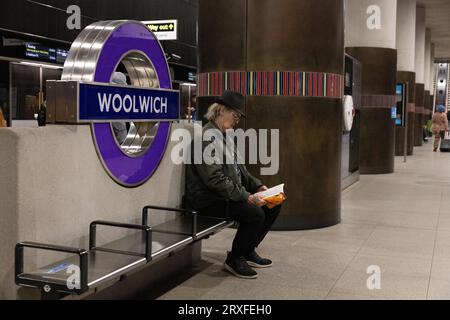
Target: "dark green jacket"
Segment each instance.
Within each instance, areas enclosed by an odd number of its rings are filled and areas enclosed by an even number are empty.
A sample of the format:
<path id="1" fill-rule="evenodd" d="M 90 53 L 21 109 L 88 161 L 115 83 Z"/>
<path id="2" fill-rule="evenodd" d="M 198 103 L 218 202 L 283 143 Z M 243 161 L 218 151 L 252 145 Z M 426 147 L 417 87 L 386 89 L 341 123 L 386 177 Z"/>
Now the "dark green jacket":
<path id="1" fill-rule="evenodd" d="M 219 200 L 227 200 L 237 202 L 246 202 L 250 194 L 255 193 L 262 184 L 261 181 L 251 175 L 243 164 L 238 164 L 241 172 L 241 184 L 233 164 L 207 164 L 203 162 L 202 164 L 194 164 L 194 152 L 192 143 L 192 149 L 191 164 L 186 164 L 186 189 L 185 191 L 187 206 L 196 210 L 204 208 Z M 203 133 L 209 129 L 218 129 L 213 123 L 210 122 L 203 127 Z M 212 142 L 210 141 L 204 141 L 202 144 L 202 151 Z"/>

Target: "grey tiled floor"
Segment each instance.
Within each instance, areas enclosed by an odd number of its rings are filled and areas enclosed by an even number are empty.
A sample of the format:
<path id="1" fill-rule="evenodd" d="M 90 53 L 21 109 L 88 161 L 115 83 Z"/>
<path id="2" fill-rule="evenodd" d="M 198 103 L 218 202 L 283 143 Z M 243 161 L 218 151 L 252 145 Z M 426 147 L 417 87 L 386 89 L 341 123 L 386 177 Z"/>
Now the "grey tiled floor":
<path id="1" fill-rule="evenodd" d="M 255 280 L 242 280 L 234 277 L 222 270 L 222 263 L 231 244 L 235 230 L 228 229 L 203 242 L 203 259 L 207 266 L 203 270 L 163 295 L 159 299 L 392 299 L 450 299 L 450 154 L 431 152 L 431 141 L 421 147 L 415 148 L 413 157 L 405 164 L 402 157 L 396 158 L 396 173 L 388 175 L 362 176 L 360 182 L 346 190 L 342 196 L 342 224 L 319 230 L 284 232 L 270 232 L 259 251 L 261 255 L 274 259 L 273 268 L 258 269 L 259 277 Z M 371 290 L 367 289 L 367 268 L 372 265 L 379 266 L 381 271 L 381 290 Z"/>

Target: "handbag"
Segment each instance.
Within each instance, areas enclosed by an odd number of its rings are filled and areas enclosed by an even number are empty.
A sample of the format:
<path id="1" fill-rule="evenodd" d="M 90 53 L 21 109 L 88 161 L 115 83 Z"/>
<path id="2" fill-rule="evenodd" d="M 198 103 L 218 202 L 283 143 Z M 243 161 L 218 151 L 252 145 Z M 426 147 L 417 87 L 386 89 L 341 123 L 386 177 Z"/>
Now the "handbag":
<path id="1" fill-rule="evenodd" d="M 450 152 L 450 132 L 446 132 L 444 136 L 444 138 L 441 142 L 440 147 L 440 151 L 443 152 Z"/>

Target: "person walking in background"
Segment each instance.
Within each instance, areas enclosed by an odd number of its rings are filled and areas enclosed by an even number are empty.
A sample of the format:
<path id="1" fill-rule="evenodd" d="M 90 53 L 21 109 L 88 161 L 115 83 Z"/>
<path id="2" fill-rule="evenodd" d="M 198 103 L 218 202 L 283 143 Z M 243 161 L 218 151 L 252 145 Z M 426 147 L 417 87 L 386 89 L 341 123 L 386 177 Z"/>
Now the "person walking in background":
<path id="1" fill-rule="evenodd" d="M 441 105 L 437 106 L 436 111 L 433 116 L 432 119 L 432 127 L 433 133 L 435 136 L 434 143 L 434 147 L 433 151 L 436 152 L 439 146 L 440 140 L 445 138 L 445 132 L 449 131 L 448 125 L 448 121 L 447 116 L 445 113 L 445 107 Z"/>

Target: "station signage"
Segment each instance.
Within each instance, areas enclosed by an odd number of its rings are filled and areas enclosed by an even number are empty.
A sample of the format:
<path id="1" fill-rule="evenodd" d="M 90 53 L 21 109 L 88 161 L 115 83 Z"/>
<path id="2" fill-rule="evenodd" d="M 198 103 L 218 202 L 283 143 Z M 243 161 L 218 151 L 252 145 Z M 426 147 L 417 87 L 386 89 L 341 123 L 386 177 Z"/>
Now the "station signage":
<path id="1" fill-rule="evenodd" d="M 143 22 L 156 36 L 159 41 L 164 40 L 177 40 L 177 20 L 171 19 L 173 20 L 163 20 L 143 21 Z"/>
<path id="2" fill-rule="evenodd" d="M 153 89 L 125 86 L 117 86 L 109 84 L 87 83 L 80 82 L 78 86 L 78 122 L 127 121 L 174 121 L 179 120 L 179 91 L 166 89 Z"/>
<path id="3" fill-rule="evenodd" d="M 104 29 L 104 22 L 100 21 L 93 23 L 78 36 L 71 48 L 69 56 L 70 63 L 65 64 L 61 80 L 50 80 L 46 81 L 47 123 L 76 124 L 82 123 L 90 124 L 95 147 L 105 171 L 115 182 L 125 187 L 138 187 L 145 183 L 154 174 L 165 155 L 171 132 L 171 122 L 180 120 L 179 91 L 172 90 L 171 77 L 165 54 L 155 32 L 151 32 L 149 26 L 137 21 L 120 20 L 111 23 L 114 27 Z M 124 57 L 137 50 L 149 58 L 146 66 L 154 68 L 160 88 L 150 88 L 111 84 L 111 79 L 117 67 Z M 132 147 L 143 152 L 128 154 L 129 145 L 122 146 L 117 139 L 111 122 L 157 122 L 152 132 L 146 130 L 146 135 L 134 141 Z M 97 57 L 88 68 L 80 70 L 74 66 L 86 63 L 86 47 L 90 55 Z M 175 26 L 168 25 L 157 30 L 171 29 Z M 77 79 L 89 79 L 89 81 L 81 81 Z M 129 72 L 138 68 L 133 67 Z"/>
<path id="4" fill-rule="evenodd" d="M 45 62 L 58 63 L 63 64 L 67 58 L 68 52 L 67 50 L 57 48 L 53 48 L 44 46 L 34 43 L 25 43 L 25 57 Z"/>

